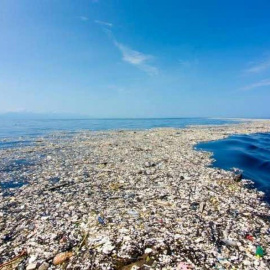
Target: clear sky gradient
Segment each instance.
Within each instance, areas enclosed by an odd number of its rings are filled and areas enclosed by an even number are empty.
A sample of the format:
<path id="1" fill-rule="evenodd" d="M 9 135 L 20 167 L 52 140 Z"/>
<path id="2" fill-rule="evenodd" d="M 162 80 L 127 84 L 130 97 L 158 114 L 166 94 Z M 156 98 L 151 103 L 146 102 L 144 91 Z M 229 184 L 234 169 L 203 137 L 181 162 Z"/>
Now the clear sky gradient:
<path id="1" fill-rule="evenodd" d="M 85 115 L 92 117 L 270 117 L 270 1 L 250 0 L 219 1 L 201 0 L 82 0 L 0 0 L 0 112 L 25 111 L 44 113 L 69 113 Z"/>

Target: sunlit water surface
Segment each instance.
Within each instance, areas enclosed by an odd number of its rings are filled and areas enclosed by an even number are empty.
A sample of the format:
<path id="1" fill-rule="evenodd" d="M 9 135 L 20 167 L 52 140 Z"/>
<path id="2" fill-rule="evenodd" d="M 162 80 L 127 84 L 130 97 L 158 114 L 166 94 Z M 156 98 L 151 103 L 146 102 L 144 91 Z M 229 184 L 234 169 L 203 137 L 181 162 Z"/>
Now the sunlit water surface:
<path id="1" fill-rule="evenodd" d="M 0 148 L 7 148 L 19 146 L 23 144 L 27 145 L 31 144 L 31 139 L 39 136 L 43 136 L 57 131 L 63 131 L 72 133 L 84 130 L 90 130 L 95 131 L 108 130 L 131 129 L 129 130 L 139 129 L 143 130 L 146 129 L 167 127 L 178 128 L 182 128 L 191 125 L 214 125 L 235 123 L 235 121 L 219 119 L 201 118 L 157 118 L 155 119 L 80 119 L 42 120 L 14 120 L 0 119 Z"/>
<path id="2" fill-rule="evenodd" d="M 52 134 L 60 132 L 65 132 L 59 137 L 63 140 L 68 139 L 77 132 L 84 130 L 98 131 L 107 130 L 121 130 L 125 129 L 134 130 L 143 130 L 147 129 L 168 127 L 175 128 L 183 128 L 190 125 L 216 125 L 234 123 L 234 121 L 217 119 L 197 118 L 163 118 L 161 119 L 88 119 L 44 120 L 6 120 L 0 119 L 0 150 L 13 148 L 14 149 L 27 146 L 34 145 L 39 142 L 39 137 L 46 137 L 51 140 L 53 140 Z M 32 165 L 42 162 L 42 156 L 35 155 L 30 161 L 26 158 L 16 157 L 16 151 L 14 156 L 0 160 L 0 189 L 5 190 L 6 195 L 13 195 L 13 190 L 27 183 L 27 179 L 24 178 L 22 172 L 31 170 Z M 58 179 L 54 179 L 51 181 L 55 181 Z"/>

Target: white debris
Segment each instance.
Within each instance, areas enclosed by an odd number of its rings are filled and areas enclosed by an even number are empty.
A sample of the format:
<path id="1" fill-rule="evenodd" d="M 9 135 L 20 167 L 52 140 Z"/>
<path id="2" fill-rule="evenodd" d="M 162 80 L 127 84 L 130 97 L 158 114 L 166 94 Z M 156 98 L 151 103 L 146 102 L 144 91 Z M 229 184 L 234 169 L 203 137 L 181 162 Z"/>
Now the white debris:
<path id="1" fill-rule="evenodd" d="M 270 132 L 270 122 L 266 121 L 254 122 L 220 126 L 200 126 L 181 129 L 157 129 L 142 131 L 113 131 L 99 132 L 83 131 L 70 136 L 60 133 L 43 138 L 39 144 L 15 149 L 3 149 L 0 153 L 0 183 L 19 179 L 29 184 L 18 188 L 0 191 L 0 265 L 10 261 L 17 256 L 18 269 L 34 269 L 43 265 L 43 269 L 60 269 L 51 263 L 56 254 L 68 254 L 68 259 L 64 261 L 67 269 L 139 269 L 144 265 L 146 269 L 176 269 L 185 265 L 194 269 L 234 269 L 268 269 L 270 258 L 270 211 L 268 205 L 262 202 L 262 193 L 246 188 L 249 181 L 235 182 L 233 172 L 209 167 L 212 161 L 210 153 L 195 150 L 194 146 L 200 142 L 225 138 L 231 134 L 266 132 Z M 263 249 L 264 255 L 259 259 L 255 257 L 258 246 Z M 30 161 L 22 165 L 11 165 L 17 159 Z M 19 256 L 26 249 L 28 255 Z"/>

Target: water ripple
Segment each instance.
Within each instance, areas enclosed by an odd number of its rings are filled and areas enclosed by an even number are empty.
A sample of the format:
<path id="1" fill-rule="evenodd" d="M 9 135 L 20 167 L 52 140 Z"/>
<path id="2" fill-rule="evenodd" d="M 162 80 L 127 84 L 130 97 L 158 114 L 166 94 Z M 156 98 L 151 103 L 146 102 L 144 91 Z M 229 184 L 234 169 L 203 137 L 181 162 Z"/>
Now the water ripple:
<path id="1" fill-rule="evenodd" d="M 237 135 L 231 136 L 225 139 L 221 140 L 198 144 L 196 149 L 213 152 L 213 157 L 215 160 L 212 166 L 228 170 L 234 168 L 238 168 L 243 170 L 243 177 L 255 181 L 255 187 L 265 192 L 267 201 L 270 202 L 270 133 L 256 133 L 258 134 L 246 135 Z"/>

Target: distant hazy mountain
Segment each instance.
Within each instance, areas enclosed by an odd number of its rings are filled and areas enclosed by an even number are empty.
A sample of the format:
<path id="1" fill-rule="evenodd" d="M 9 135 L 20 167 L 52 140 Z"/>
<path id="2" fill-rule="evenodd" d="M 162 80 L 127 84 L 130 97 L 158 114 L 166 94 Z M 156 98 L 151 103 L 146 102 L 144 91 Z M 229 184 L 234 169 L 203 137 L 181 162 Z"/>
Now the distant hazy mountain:
<path id="1" fill-rule="evenodd" d="M 89 118 L 89 116 L 76 114 L 60 113 L 42 113 L 24 112 L 7 112 L 9 113 L 4 113 L 0 114 L 0 119 L 44 119 L 85 119 Z"/>

